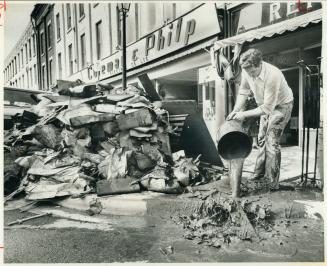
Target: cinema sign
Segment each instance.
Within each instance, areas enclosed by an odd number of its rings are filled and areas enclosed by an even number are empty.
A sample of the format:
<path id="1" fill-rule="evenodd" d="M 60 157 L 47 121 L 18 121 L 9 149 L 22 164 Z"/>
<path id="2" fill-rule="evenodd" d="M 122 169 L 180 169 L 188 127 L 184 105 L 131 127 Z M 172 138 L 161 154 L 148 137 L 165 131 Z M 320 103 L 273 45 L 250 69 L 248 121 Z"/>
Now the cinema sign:
<path id="1" fill-rule="evenodd" d="M 145 36 L 127 47 L 126 54 L 127 69 L 130 70 L 143 64 L 156 60 L 173 52 L 184 49 L 193 44 L 201 40 L 218 34 L 221 30 L 219 26 L 217 14 L 215 6 L 213 3 L 207 3 L 200 6 L 194 10 L 180 17 L 157 30 Z M 80 73 L 85 79 L 86 75 L 90 81 L 100 80 L 121 73 L 121 51 L 120 51 L 98 62 L 98 65 L 93 65 L 86 70 L 87 73 Z"/>

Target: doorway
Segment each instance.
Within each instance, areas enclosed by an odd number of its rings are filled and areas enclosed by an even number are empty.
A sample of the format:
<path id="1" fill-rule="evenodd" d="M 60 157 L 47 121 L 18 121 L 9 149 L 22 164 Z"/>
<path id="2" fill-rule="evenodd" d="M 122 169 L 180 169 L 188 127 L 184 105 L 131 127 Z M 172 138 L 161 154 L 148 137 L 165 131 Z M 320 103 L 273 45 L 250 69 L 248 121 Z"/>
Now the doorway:
<path id="1" fill-rule="evenodd" d="M 294 103 L 291 118 L 284 131 L 283 138 L 282 136 L 281 143 L 282 145 L 291 146 L 298 146 L 299 144 L 299 90 L 300 92 L 299 83 L 299 79 L 300 75 L 298 66 L 293 68 L 290 68 L 282 70 L 282 71 L 289 86 L 292 90 L 294 99 Z"/>

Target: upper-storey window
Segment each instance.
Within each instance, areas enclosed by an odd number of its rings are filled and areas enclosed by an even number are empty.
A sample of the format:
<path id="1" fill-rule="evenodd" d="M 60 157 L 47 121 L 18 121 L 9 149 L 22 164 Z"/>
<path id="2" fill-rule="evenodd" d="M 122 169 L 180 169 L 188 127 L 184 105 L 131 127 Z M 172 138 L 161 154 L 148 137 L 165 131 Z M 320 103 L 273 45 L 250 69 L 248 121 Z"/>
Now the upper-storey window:
<path id="1" fill-rule="evenodd" d="M 85 4 L 79 4 L 79 18 L 83 18 L 85 16 L 84 5 Z"/>
<path id="2" fill-rule="evenodd" d="M 96 23 L 95 31 L 96 35 L 96 56 L 97 60 L 101 59 L 102 53 L 102 22 L 100 19 L 100 21 Z"/>
<path id="3" fill-rule="evenodd" d="M 71 29 L 72 25 L 72 17 L 71 10 L 71 6 L 70 4 L 66 4 L 67 18 L 67 28 L 68 30 Z"/>
<path id="4" fill-rule="evenodd" d="M 58 12 L 56 15 L 56 31 L 57 39 L 58 41 L 61 37 L 60 22 L 60 15 Z"/>

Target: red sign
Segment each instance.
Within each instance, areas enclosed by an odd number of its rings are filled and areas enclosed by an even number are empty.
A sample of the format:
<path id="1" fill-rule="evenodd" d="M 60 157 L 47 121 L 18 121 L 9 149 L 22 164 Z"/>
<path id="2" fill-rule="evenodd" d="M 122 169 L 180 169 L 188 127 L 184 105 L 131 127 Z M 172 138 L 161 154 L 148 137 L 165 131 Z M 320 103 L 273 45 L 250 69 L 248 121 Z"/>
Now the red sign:
<path id="1" fill-rule="evenodd" d="M 4 0 L 4 1 L 0 3 L 0 26 L 4 25 L 3 24 L 4 18 L 3 18 L 4 16 L 3 15 L 6 10 L 7 4 L 6 5 L 6 0 Z"/>

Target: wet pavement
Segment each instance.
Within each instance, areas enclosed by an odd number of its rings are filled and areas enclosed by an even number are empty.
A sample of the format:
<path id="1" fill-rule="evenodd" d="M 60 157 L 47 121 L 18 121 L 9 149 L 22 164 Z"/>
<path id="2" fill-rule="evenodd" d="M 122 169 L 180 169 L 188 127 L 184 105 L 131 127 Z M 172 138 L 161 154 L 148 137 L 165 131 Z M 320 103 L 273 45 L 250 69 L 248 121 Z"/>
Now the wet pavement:
<path id="1" fill-rule="evenodd" d="M 289 179 L 293 179 L 301 176 L 302 162 L 302 152 L 301 147 L 297 146 L 282 147 L 281 152 L 281 162 L 280 181 L 288 180 Z M 251 177 L 254 169 L 256 158 L 258 153 L 258 149 L 252 149 L 251 153 L 245 160 L 243 169 L 245 177 Z M 314 153 L 312 150 L 309 154 L 308 167 L 308 173 L 310 173 L 310 176 L 313 176 L 314 166 Z M 316 177 L 319 181 L 320 177 L 319 172 L 317 167 Z M 303 160 L 306 161 L 306 156 Z"/>
<path id="2" fill-rule="evenodd" d="M 5 211 L 5 225 L 10 222 L 42 211 L 53 210 L 54 216 L 44 217 L 11 227 L 5 226 L 4 235 L 4 263 L 85 263 L 118 262 L 241 262 L 276 262 L 286 261 L 291 262 L 302 261 L 313 261 L 318 262 L 324 260 L 323 231 L 323 222 L 319 219 L 293 219 L 289 221 L 285 219 L 275 220 L 274 232 L 262 232 L 262 242 L 256 243 L 245 241 L 235 240 L 219 249 L 197 244 L 191 240 L 187 240 L 183 238 L 184 231 L 181 225 L 174 223 L 172 219 L 163 219 L 156 217 L 105 216 L 105 215 L 88 216 L 84 213 L 61 208 L 50 208 L 45 206 L 33 209 L 33 213 L 20 213 L 19 210 Z M 171 247 L 169 253 L 162 252 L 166 247 Z"/>

